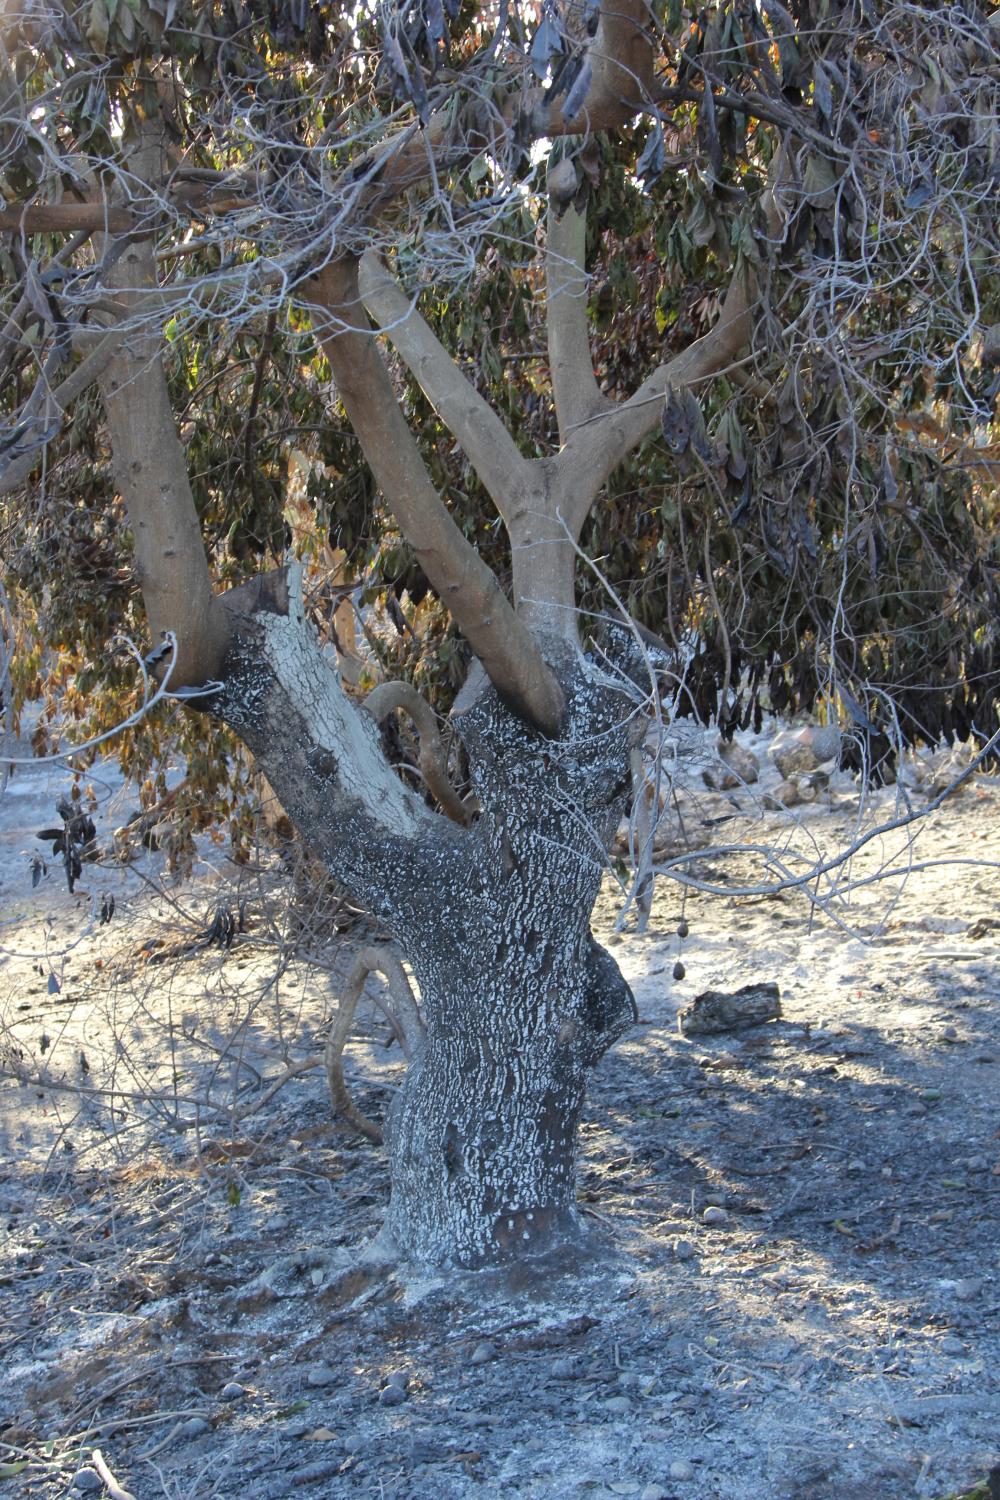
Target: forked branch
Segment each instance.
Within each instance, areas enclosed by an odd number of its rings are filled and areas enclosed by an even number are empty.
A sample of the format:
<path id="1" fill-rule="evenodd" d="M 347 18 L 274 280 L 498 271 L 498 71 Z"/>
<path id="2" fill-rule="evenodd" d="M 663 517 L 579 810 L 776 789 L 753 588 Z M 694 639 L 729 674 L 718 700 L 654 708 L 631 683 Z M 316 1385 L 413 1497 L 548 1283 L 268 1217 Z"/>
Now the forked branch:
<path id="1" fill-rule="evenodd" d="M 358 956 L 347 980 L 335 1018 L 330 1028 L 325 1049 L 325 1066 L 334 1111 L 376 1144 L 383 1141 L 382 1129 L 354 1105 L 345 1081 L 343 1070 L 343 1052 L 353 1024 L 357 1005 L 369 974 L 375 972 L 381 973 L 387 981 L 392 1004 L 373 994 L 371 999 L 385 1015 L 399 1040 L 408 1061 L 424 1037 L 424 1025 L 407 976 L 397 955 L 385 947 L 366 947 Z"/>
<path id="2" fill-rule="evenodd" d="M 412 433 L 404 417 L 360 301 L 357 261 L 344 260 L 327 266 L 311 284 L 317 333 L 329 360 L 338 391 L 375 478 L 430 583 L 466 637 L 494 685 L 510 705 L 550 737 L 558 734 L 564 710 L 563 692 L 526 626 L 517 618 L 495 575 L 460 531 L 431 482 Z"/>
<path id="3" fill-rule="evenodd" d="M 366 309 L 414 375 L 431 404 L 458 441 L 506 522 L 509 518 L 509 502 L 520 472 L 528 469 L 530 462 L 523 457 L 497 414 L 462 373 L 440 341 L 374 253 L 368 252 L 360 258 L 359 287 Z"/>

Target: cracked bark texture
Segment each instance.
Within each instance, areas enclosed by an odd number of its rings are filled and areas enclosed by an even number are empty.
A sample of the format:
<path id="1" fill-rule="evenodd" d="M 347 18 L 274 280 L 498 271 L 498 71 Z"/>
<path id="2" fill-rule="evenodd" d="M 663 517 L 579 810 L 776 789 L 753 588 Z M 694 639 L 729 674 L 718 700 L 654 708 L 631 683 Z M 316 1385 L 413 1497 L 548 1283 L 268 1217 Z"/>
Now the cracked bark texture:
<path id="1" fill-rule="evenodd" d="M 236 627 L 221 691 L 211 705 L 246 741 L 289 813 L 330 868 L 392 933 L 417 979 L 425 1028 L 385 1123 L 393 1186 L 385 1230 L 398 1252 L 415 1263 L 472 1267 L 544 1249 L 575 1228 L 575 1137 L 589 1070 L 635 1017 L 633 998 L 612 957 L 593 940 L 588 923 L 603 872 L 605 843 L 627 797 L 629 753 L 634 733 L 629 701 L 595 666 L 565 656 L 559 673 L 569 712 L 562 738 L 552 741 L 510 710 L 491 685 L 454 721 L 467 751 L 481 814 L 468 830 L 434 814 L 390 772 L 379 751 L 374 721 L 343 694 L 334 668 L 311 640 L 293 587 L 287 616 L 260 609 Z"/>

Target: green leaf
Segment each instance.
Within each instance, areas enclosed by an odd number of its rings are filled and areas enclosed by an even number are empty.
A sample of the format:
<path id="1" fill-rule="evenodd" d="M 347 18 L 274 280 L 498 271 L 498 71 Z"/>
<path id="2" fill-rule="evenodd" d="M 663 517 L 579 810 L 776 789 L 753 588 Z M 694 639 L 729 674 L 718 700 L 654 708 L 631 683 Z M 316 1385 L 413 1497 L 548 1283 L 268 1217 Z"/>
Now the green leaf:
<path id="1" fill-rule="evenodd" d="M 239 1186 L 235 1181 L 232 1180 L 228 1183 L 226 1193 L 227 1203 L 232 1207 L 238 1207 L 241 1202 L 241 1192 Z"/>
<path id="2" fill-rule="evenodd" d="M 29 1460 L 22 1460 L 10 1463 L 0 1463 L 0 1480 L 7 1479 L 15 1477 L 24 1471 L 28 1466 Z"/>

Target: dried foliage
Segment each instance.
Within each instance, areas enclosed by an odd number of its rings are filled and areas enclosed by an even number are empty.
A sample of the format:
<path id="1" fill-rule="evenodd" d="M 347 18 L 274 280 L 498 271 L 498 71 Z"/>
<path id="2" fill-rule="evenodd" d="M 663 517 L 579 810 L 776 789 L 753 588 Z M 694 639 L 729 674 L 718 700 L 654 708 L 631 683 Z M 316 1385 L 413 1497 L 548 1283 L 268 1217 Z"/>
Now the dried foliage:
<path id="1" fill-rule="evenodd" d="M 809 0 L 601 11 L 591 3 L 465 7 L 434 0 L 347 9 L 327 3 L 192 5 L 153 0 L 5 3 L 0 95 L 3 434 L 5 575 L 25 637 L 13 680 L 15 705 L 46 680 L 52 701 L 98 733 L 116 716 L 124 678 L 105 646 L 116 630 L 138 635 L 137 582 L 92 379 L 112 340 L 145 327 L 164 330 L 171 395 L 216 581 L 233 586 L 294 550 L 313 567 L 315 612 L 330 626 L 346 579 L 385 604 L 396 633 L 373 643 L 372 681 L 379 658 L 447 705 L 470 658 L 381 502 L 352 432 L 330 404 L 329 371 L 309 321 L 312 279 L 331 262 L 375 247 L 528 459 L 558 450 L 538 253 L 546 191 L 558 215 L 574 203 L 588 212 L 588 306 L 595 374 L 605 396 L 628 397 L 646 371 L 716 326 L 729 288 L 742 285 L 750 298 L 750 342 L 721 377 L 666 392 L 661 433 L 615 470 L 585 534 L 586 547 L 642 622 L 697 653 L 686 674 L 689 707 L 730 729 L 761 712 L 838 701 L 865 733 L 888 730 L 908 740 L 992 733 L 1000 682 L 995 410 L 1000 368 L 997 191 L 1000 174 L 1000 15 L 993 5 Z M 481 483 L 425 395 L 401 366 L 393 375 L 431 480 L 467 537 L 506 583 L 510 558 Z M 181 732 L 193 788 L 230 804 L 235 844 L 246 840 L 237 803 L 222 784 L 240 757 L 219 732 L 194 723 Z M 161 286 L 127 308 L 116 295 L 116 264 L 134 235 L 154 244 Z M 177 729 L 153 720 L 124 743 L 130 769 L 155 769 Z M 582 607 L 603 611 L 602 592 L 581 572 Z"/>

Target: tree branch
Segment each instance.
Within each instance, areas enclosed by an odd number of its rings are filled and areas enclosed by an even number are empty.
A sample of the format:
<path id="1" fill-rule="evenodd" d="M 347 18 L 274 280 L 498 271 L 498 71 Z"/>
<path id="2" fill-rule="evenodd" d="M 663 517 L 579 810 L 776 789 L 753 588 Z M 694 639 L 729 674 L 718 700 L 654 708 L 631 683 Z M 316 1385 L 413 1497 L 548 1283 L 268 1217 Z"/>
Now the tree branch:
<path id="1" fill-rule="evenodd" d="M 509 521 L 509 503 L 513 491 L 526 481 L 531 462 L 523 457 L 495 411 L 473 387 L 406 295 L 371 251 L 360 257 L 359 288 L 365 307 L 379 328 L 388 337 L 420 385 L 422 390 L 462 447 L 505 521 Z"/>
<path id="2" fill-rule="evenodd" d="M 550 737 L 558 734 L 564 708 L 562 690 L 527 628 L 519 621 L 493 573 L 459 530 L 430 481 L 411 432 L 406 423 L 359 299 L 357 261 L 345 260 L 329 264 L 311 283 L 313 316 L 341 398 L 374 475 L 429 581 L 454 617 L 498 691 L 516 709 Z"/>
<path id="3" fill-rule="evenodd" d="M 573 431 L 561 455 L 555 460 L 567 499 L 566 523 L 577 536 L 593 500 L 611 473 L 656 426 L 667 389 L 687 387 L 721 373 L 737 357 L 748 341 L 751 325 L 750 303 L 745 272 L 737 270 L 730 285 L 718 320 L 708 332 L 670 360 L 660 364 L 627 401 Z"/>
<path id="4" fill-rule="evenodd" d="M 451 783 L 435 714 L 430 705 L 411 684 L 399 681 L 380 684 L 365 697 L 364 706 L 379 723 L 397 709 L 406 713 L 412 720 L 419 734 L 419 766 L 425 783 L 444 811 L 450 818 L 466 827 L 471 820 L 471 813 Z"/>
<path id="5" fill-rule="evenodd" d="M 586 216 L 570 205 L 560 217 L 550 201 L 547 218 L 547 289 L 546 312 L 550 371 L 561 443 L 566 444 L 573 429 L 612 405 L 597 384 L 590 348 L 587 313 L 587 280 L 584 267 L 586 231 Z"/>
<path id="6" fill-rule="evenodd" d="M 178 643 L 178 659 L 171 681 L 174 688 L 201 683 L 218 675 L 229 636 L 225 613 L 214 598 L 200 524 L 191 489 L 185 452 L 180 441 L 166 383 L 159 329 L 126 331 L 113 330 L 114 347 L 98 377 L 111 437 L 114 475 L 125 504 L 134 542 L 136 566 L 154 642 L 164 630 L 174 630 Z M 130 292 L 155 286 L 156 272 L 151 241 L 141 241 L 126 248 L 119 265 L 122 301 L 130 302 Z M 77 377 L 98 354 L 96 350 L 78 367 Z"/>

